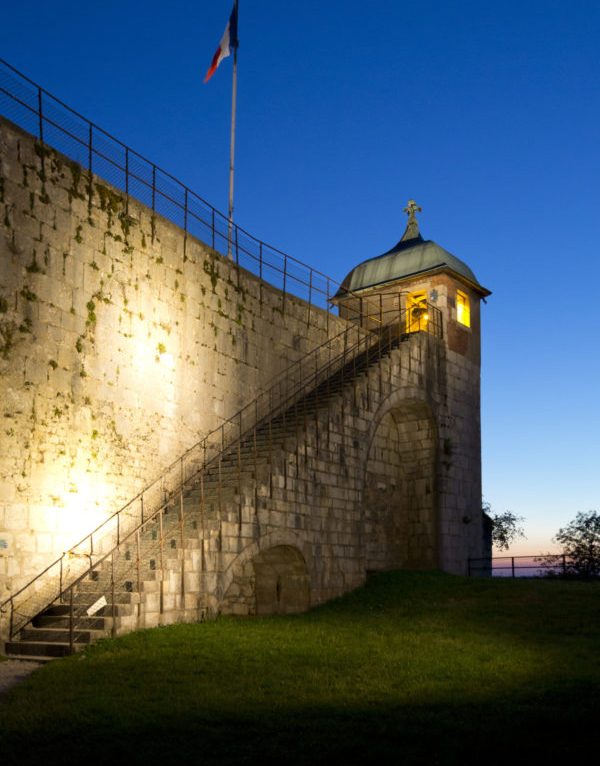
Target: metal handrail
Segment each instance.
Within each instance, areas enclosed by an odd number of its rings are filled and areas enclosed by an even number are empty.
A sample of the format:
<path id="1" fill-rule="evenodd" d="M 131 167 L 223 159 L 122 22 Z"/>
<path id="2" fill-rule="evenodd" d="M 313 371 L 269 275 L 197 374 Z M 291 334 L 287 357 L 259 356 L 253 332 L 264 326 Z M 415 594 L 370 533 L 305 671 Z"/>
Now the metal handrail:
<path id="1" fill-rule="evenodd" d="M 176 178 L 70 107 L 4 60 L 0 58 L 0 93 L 8 98 L 5 111 L 12 121 L 29 132 L 33 131 L 40 142 L 53 147 L 82 166 L 91 174 L 99 175 L 125 194 L 125 211 L 128 215 L 129 196 L 133 197 L 183 228 L 186 234 L 196 235 L 205 242 L 209 238 L 212 248 L 226 255 L 232 249 L 235 262 L 263 278 L 268 271 L 280 285 L 284 294 L 291 293 L 324 310 L 329 310 L 330 297 L 339 286 L 336 280 L 254 236 L 236 223 L 230 228 L 228 217 Z M 107 169 L 110 178 L 98 171 L 98 163 Z"/>
<path id="2" fill-rule="evenodd" d="M 183 228 L 184 232 L 205 241 L 209 238 L 212 249 L 226 255 L 233 251 L 235 263 L 282 290 L 284 304 L 287 293 L 306 301 L 310 305 L 330 313 L 334 291 L 345 298 L 355 298 L 376 313 L 379 297 L 362 296 L 341 286 L 338 281 L 254 236 L 237 224 L 229 225 L 229 218 L 176 178 L 70 107 L 0 57 L 0 93 L 8 98 L 7 105 L 18 105 L 21 111 L 9 118 L 26 131 L 33 129 L 41 145 L 53 147 L 89 172 L 90 194 L 92 173 L 102 178 L 125 194 L 125 215 L 128 215 L 130 197 L 136 198 L 157 213 Z M 99 171 L 95 159 L 108 164 L 111 178 Z M 79 135 L 72 126 L 73 121 L 82 123 Z M 108 149 L 98 145 L 99 137 L 108 145 Z M 164 180 L 176 191 L 166 191 Z M 48 136 L 48 127 L 53 129 L 52 135 Z M 194 221 L 200 226 L 194 230 Z M 312 318 L 309 309 L 308 324 Z"/>
<path id="3" fill-rule="evenodd" d="M 93 536 L 104 530 L 120 515 L 126 512 L 131 505 L 143 499 L 157 483 L 162 482 L 164 477 L 180 466 L 212 437 L 217 436 L 224 442 L 223 432 L 226 427 L 240 419 L 245 411 L 255 406 L 257 401 L 265 396 L 270 397 L 273 388 L 278 388 L 283 378 L 289 377 L 292 370 L 302 363 L 308 363 L 309 358 L 323 351 L 324 348 L 339 340 L 349 332 L 358 328 L 352 327 L 344 330 L 333 338 L 328 340 L 275 376 L 270 386 L 264 390 L 249 404 L 244 406 L 228 419 L 202 439 L 194 444 L 178 458 L 165 468 L 159 477 L 147 485 L 124 506 L 116 511 L 67 551 L 63 552 L 59 558 L 54 561 L 17 591 L 0 604 L 0 612 L 8 604 L 28 589 L 44 575 L 57 566 L 65 557 L 76 554 L 76 549 L 89 546 L 90 552 L 86 555 L 93 556 Z M 152 514 L 144 518 L 144 523 L 151 519 Z"/>
<path id="4" fill-rule="evenodd" d="M 380 332 L 371 332 L 356 323 L 322 344 L 276 376 L 272 385 L 261 393 L 251 402 L 190 448 L 133 498 L 16 592 L 0 604 L 0 613 L 10 608 L 9 636 L 13 636 L 42 610 L 75 586 L 129 538 L 153 519 L 177 496 L 182 495 L 190 483 L 224 454 L 256 429 L 271 421 L 363 353 L 376 348 L 382 350 L 381 332 L 397 324 L 393 322 L 384 323 Z M 385 313 L 398 318 L 396 334 L 388 333 L 387 344 L 392 338 L 407 335 L 407 310 L 401 307 Z M 432 321 L 419 328 L 435 335 L 440 335 L 441 321 Z M 36 598 L 44 582 L 49 579 L 53 569 L 54 575 L 50 593 Z M 16 613 L 29 602 L 28 612 L 15 619 Z M 440 314 L 439 309 L 429 305 L 431 315 Z M 71 569 L 72 561 L 89 563 Z M 18 605 L 15 600 L 27 593 Z M 135 521 L 127 526 L 128 518 Z"/>

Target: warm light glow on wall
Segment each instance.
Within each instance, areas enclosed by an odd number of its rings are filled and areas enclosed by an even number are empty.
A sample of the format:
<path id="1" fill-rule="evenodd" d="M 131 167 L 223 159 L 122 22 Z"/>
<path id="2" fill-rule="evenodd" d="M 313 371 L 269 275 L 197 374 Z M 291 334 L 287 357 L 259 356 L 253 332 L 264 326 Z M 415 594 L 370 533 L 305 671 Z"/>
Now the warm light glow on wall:
<path id="1" fill-rule="evenodd" d="M 457 290 L 456 301 L 457 321 L 467 327 L 470 327 L 470 305 L 468 296 L 463 291 Z"/>
<path id="2" fill-rule="evenodd" d="M 64 495 L 64 505 L 59 512 L 59 533 L 63 534 L 65 540 L 71 540 L 71 545 L 76 543 L 101 523 L 112 508 L 102 507 L 102 499 L 94 493 L 91 480 L 85 481 L 79 480 L 76 490 L 72 489 Z"/>
<path id="3" fill-rule="evenodd" d="M 160 401 L 161 414 L 169 418 L 174 416 L 175 412 L 176 388 L 177 356 L 179 349 L 178 339 L 167 334 L 150 337 L 145 324 L 135 328 L 130 341 L 132 354 L 133 368 L 133 373 L 127 381 L 135 388 L 136 394 L 144 407 L 144 402 L 155 404 Z"/>
<path id="4" fill-rule="evenodd" d="M 407 311 L 407 332 L 411 333 L 426 330 L 429 318 L 427 304 L 427 297 L 425 291 L 410 293 L 407 297 L 407 301 L 406 305 Z"/>
<path id="5" fill-rule="evenodd" d="M 133 348 L 132 359 L 136 370 L 142 378 L 150 373 L 156 354 L 155 350 L 150 348 L 149 342 L 140 336 L 132 338 Z"/>
<path id="6" fill-rule="evenodd" d="M 62 475 L 48 476 L 45 488 L 49 496 L 53 498 L 53 507 L 48 509 L 47 517 L 54 516 L 53 530 L 48 530 L 54 533 L 54 553 L 58 555 L 77 543 L 106 519 L 116 509 L 115 505 L 116 501 L 115 490 L 108 484 L 81 468 L 72 468 L 67 479 Z"/>

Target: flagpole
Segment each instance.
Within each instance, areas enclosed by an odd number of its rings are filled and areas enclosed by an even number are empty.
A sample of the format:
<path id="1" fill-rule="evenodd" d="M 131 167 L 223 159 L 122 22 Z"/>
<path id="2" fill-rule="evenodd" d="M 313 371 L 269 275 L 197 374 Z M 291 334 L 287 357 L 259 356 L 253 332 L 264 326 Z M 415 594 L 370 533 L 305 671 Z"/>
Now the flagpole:
<path id="1" fill-rule="evenodd" d="M 231 125 L 230 152 L 229 185 L 229 213 L 228 236 L 228 256 L 232 258 L 233 217 L 234 207 L 234 166 L 235 144 L 236 111 L 237 91 L 237 50 L 238 46 L 236 29 L 236 37 L 233 54 L 232 94 Z M 235 0 L 236 19 L 237 18 L 238 4 L 238 0 Z"/>

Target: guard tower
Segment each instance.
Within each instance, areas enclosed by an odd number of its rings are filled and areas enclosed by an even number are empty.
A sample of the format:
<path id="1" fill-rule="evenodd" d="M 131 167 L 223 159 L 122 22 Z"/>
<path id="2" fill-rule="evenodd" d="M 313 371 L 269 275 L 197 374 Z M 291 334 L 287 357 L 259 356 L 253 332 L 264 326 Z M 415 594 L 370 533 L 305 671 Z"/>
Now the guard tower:
<path id="1" fill-rule="evenodd" d="M 342 317 L 362 323 L 373 331 L 395 322 L 413 357 L 421 360 L 410 377 L 411 383 L 392 411 L 387 430 L 373 439 L 379 444 L 370 447 L 370 454 L 384 454 L 392 442 L 398 445 L 397 465 L 384 476 L 367 474 L 363 513 L 405 520 L 389 524 L 381 540 L 403 534 L 408 542 L 378 562 L 373 557 L 373 569 L 396 565 L 420 567 L 434 566 L 461 574 L 466 572 L 467 558 L 487 555 L 486 535 L 481 509 L 480 363 L 480 303 L 490 294 L 464 262 L 421 234 L 416 214 L 422 209 L 411 199 L 404 210 L 409 219 L 401 240 L 385 254 L 364 261 L 349 272 L 334 299 Z M 392 497 L 390 486 L 405 489 Z M 388 488 L 377 493 L 377 487 Z"/>
<path id="2" fill-rule="evenodd" d="M 479 283 L 473 272 L 465 263 L 431 240 L 423 240 L 415 214 L 423 209 L 410 199 L 404 211 L 409 216 L 406 230 L 398 243 L 382 255 L 366 260 L 350 271 L 334 299 L 345 318 L 373 316 L 373 327 L 380 307 L 383 317 L 392 317 L 399 308 L 406 310 L 406 333 L 425 330 L 428 322 L 434 319 L 428 315 L 427 305 L 431 304 L 441 310 L 447 348 L 480 367 L 480 302 L 492 293 Z"/>

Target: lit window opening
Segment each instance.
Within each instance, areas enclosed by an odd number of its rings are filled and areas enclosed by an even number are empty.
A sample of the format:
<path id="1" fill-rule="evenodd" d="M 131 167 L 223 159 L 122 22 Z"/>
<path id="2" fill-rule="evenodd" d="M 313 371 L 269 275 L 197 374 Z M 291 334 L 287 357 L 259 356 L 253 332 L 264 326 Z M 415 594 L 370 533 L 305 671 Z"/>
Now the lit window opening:
<path id="1" fill-rule="evenodd" d="M 407 332 L 409 333 L 427 330 L 429 318 L 426 293 L 424 291 L 420 292 L 410 293 L 407 297 Z"/>
<path id="2" fill-rule="evenodd" d="M 467 327 L 470 327 L 470 306 L 468 297 L 463 291 L 457 290 L 456 300 L 457 322 Z"/>

